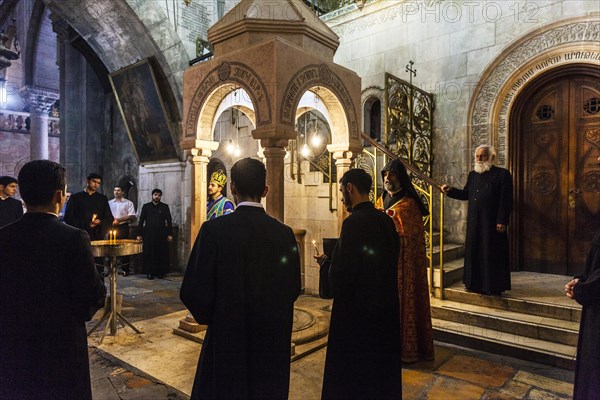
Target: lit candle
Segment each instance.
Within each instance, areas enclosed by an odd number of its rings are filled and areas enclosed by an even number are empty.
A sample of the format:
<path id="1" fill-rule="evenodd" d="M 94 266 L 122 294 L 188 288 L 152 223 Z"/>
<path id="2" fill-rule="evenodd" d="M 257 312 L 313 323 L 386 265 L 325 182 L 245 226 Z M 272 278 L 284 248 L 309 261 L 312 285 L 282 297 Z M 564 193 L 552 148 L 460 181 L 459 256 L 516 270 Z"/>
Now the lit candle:
<path id="1" fill-rule="evenodd" d="M 91 221 L 94 222 L 97 217 L 97 214 L 93 214 L 92 217 Z"/>
<path id="2" fill-rule="evenodd" d="M 316 244 L 316 240 L 312 240 L 312 244 L 316 254 L 319 254 L 319 252 L 318 248 Z"/>

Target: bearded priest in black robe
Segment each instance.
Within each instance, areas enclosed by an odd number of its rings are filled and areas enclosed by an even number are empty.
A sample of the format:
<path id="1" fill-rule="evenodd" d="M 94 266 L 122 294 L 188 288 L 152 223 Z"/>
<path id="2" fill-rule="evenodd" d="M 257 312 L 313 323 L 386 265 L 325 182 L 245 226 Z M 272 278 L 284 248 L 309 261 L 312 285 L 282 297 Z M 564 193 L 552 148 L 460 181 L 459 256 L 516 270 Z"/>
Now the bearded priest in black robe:
<path id="1" fill-rule="evenodd" d="M 462 190 L 444 184 L 441 189 L 451 198 L 462 200 L 468 200 L 468 214 L 465 247 L 464 275 L 463 280 L 467 290 L 488 295 L 500 295 L 502 291 L 511 290 L 509 252 L 507 229 L 513 201 L 513 191 L 512 178 L 509 171 L 494 165 L 496 154 L 493 146 L 483 145 L 476 148 L 474 169 L 468 176 L 467 182 Z"/>

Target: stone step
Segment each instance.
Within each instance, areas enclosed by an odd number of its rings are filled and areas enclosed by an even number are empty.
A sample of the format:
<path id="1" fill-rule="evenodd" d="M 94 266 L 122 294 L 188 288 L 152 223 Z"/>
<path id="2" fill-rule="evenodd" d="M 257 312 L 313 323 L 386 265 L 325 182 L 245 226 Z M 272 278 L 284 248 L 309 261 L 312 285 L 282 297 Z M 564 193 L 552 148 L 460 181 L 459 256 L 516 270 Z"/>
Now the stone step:
<path id="1" fill-rule="evenodd" d="M 575 322 L 500 309 L 457 302 L 447 300 L 431 299 L 431 307 L 432 317 L 440 320 L 444 320 L 450 323 L 458 323 L 511 335 L 525 337 L 535 340 L 542 340 L 575 347 L 577 345 L 579 324 Z"/>
<path id="2" fill-rule="evenodd" d="M 444 263 L 452 261 L 464 257 L 464 245 L 453 243 L 445 243 L 443 247 L 443 259 Z M 439 264 L 440 247 L 440 245 L 433 246 L 433 265 Z M 428 253 L 429 256 L 429 249 L 427 249 Z"/>
<path id="3" fill-rule="evenodd" d="M 440 240 L 440 232 L 438 231 L 434 231 L 431 239 L 433 243 L 433 246 L 439 246 Z"/>
<path id="4" fill-rule="evenodd" d="M 444 262 L 443 269 L 443 277 L 444 287 L 448 287 L 458 282 L 462 282 L 464 266 L 464 258 L 459 259 L 447 262 Z M 435 297 L 440 298 L 441 296 L 440 285 L 440 281 L 439 264 L 434 264 L 434 277 Z M 428 269 L 428 277 L 429 275 L 429 267 Z"/>
<path id="5" fill-rule="evenodd" d="M 572 306 L 529 300 L 521 298 L 511 297 L 510 291 L 500 296 L 488 296 L 466 291 L 465 287 L 448 287 L 452 284 L 446 284 L 444 291 L 444 299 L 451 301 L 510 311 L 528 314 L 543 317 L 553 318 L 578 323 L 581 317 L 581 307 L 573 302 Z"/>
<path id="6" fill-rule="evenodd" d="M 535 339 L 525 336 L 466 324 L 433 318 L 434 339 L 441 341 L 475 349 L 517 358 L 571 370 L 575 367 L 576 346 L 572 346 L 553 342 L 541 339 Z"/>

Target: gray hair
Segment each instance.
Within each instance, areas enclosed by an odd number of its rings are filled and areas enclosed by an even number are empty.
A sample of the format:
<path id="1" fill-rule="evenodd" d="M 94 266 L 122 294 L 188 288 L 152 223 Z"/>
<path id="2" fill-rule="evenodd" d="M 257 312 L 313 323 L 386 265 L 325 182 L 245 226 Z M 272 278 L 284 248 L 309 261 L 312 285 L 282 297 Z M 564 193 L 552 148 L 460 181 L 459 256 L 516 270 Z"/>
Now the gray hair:
<path id="1" fill-rule="evenodd" d="M 497 153 L 496 152 L 494 147 L 490 145 L 484 145 L 486 144 L 478 146 L 475 150 L 474 153 L 475 155 L 479 149 L 485 149 L 492 162 L 495 162 Z"/>

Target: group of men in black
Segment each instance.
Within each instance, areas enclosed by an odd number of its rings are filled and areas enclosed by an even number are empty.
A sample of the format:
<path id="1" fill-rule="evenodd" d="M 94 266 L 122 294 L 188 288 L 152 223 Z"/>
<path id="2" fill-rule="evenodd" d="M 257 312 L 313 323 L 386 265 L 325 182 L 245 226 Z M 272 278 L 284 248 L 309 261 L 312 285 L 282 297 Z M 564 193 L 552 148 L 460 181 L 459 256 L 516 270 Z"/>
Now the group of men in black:
<path id="1" fill-rule="evenodd" d="M 152 201 L 143 205 L 138 224 L 137 239 L 143 241 L 143 267 L 148 279 L 163 278 L 168 269 L 168 249 L 167 242 L 172 240 L 172 219 L 168 205 L 161 202 L 162 193 L 161 189 L 153 189 L 152 194 Z M 64 216 L 64 220 L 67 224 L 86 231 L 92 241 L 105 239 L 110 229 L 118 230 L 124 232 L 123 226 L 129 222 L 122 223 L 112 214 L 108 199 L 104 194 L 97 192 L 102 183 L 102 177 L 98 174 L 92 173 L 87 176 L 86 186 L 83 191 L 72 194 L 67 204 Z M 120 237 L 116 239 L 128 239 L 129 237 Z"/>
<path id="2" fill-rule="evenodd" d="M 192 390 L 191 399 L 287 399 L 289 390 L 291 337 L 294 303 L 301 292 L 300 255 L 292 229 L 266 213 L 261 203 L 268 191 L 265 165 L 257 159 L 245 158 L 235 163 L 231 170 L 231 192 L 237 206 L 235 211 L 205 222 L 201 227 L 188 262 L 180 293 L 181 299 L 199 323 L 208 325 Z M 65 220 L 79 221 L 81 229 L 59 222 L 57 216 L 66 199 L 65 167 L 47 160 L 35 160 L 24 165 L 19 174 L 20 192 L 28 211 L 22 218 L 0 229 L 1 266 L 0 279 L 0 398 L 90 399 L 91 395 L 85 324 L 103 304 L 106 289 L 93 261 L 90 239 L 107 220 L 111 221 L 110 210 L 93 209 L 83 201 L 67 209 Z M 318 257 L 318 261 L 329 270 L 322 277 L 327 280 L 333 302 L 322 392 L 322 399 L 402 399 L 400 320 L 397 279 L 400 244 L 394 223 L 388 215 L 375 209 L 369 198 L 372 178 L 362 169 L 350 169 L 341 178 L 339 188 L 345 207 L 352 213 L 345 219 L 331 258 Z M 580 344 L 593 339 L 598 328 L 596 274 L 599 269 L 598 242 L 595 238 L 585 274 L 566 286 L 567 295 L 584 304 Z M 597 398 L 600 386 L 598 362 L 594 353 L 577 372 L 575 398 Z M 99 206 L 108 203 L 96 191 L 101 182 L 100 176 L 89 175 L 86 191 L 72 196 L 70 202 L 80 197 Z M 166 215 L 157 207 L 162 193 L 154 191 L 152 204 L 145 205 L 140 219 L 146 221 Z M 483 277 L 483 291 L 507 290 L 507 286 L 488 286 L 488 277 Z M 505 233 L 503 220 L 496 223 L 496 232 Z M 77 209 L 82 216 L 74 220 L 70 214 Z"/>

